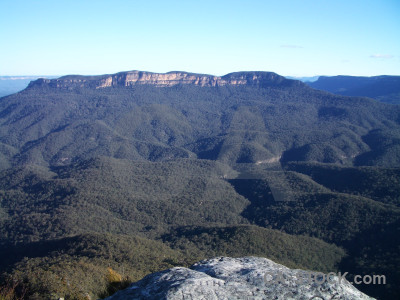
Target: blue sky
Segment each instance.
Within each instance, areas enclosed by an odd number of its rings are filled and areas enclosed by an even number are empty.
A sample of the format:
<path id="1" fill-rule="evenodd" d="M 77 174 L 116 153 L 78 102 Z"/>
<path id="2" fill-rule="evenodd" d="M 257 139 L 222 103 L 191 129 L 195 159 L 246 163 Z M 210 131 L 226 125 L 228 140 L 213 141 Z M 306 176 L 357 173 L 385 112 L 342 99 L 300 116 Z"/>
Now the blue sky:
<path id="1" fill-rule="evenodd" d="M 369 76 L 386 74 L 391 75 L 400 75 L 400 0 L 357 0 L 313 1 L 309 0 L 239 1 L 156 1 L 48 0 L 0 0 L 0 75 L 53 75 L 76 74 L 102 74 L 130 70 L 141 70 L 157 72 L 164 72 L 176 70 L 221 75 L 231 72 L 248 70 L 271 71 L 288 76 L 339 75 L 352 75 Z"/>

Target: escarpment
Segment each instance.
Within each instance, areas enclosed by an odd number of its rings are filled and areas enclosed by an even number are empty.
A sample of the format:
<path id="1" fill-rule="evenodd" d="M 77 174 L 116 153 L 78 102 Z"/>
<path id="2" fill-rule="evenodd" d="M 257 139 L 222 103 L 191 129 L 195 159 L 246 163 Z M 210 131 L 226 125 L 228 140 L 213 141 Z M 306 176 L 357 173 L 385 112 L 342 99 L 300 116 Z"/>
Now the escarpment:
<path id="1" fill-rule="evenodd" d="M 270 72 L 238 72 L 232 73 L 222 76 L 218 76 L 203 74 L 197 74 L 185 72 L 180 72 L 156 73 L 140 71 L 129 71 L 109 75 L 87 76 L 70 75 L 61 77 L 57 79 L 39 79 L 30 83 L 29 88 L 38 87 L 46 87 L 66 89 L 81 88 L 90 88 L 129 87 L 140 85 L 151 85 L 159 87 L 171 87 L 177 85 L 193 85 L 203 87 L 234 86 L 277 86 L 282 85 L 286 86 L 295 85 L 302 85 L 301 82 L 287 79 L 277 74 Z"/>

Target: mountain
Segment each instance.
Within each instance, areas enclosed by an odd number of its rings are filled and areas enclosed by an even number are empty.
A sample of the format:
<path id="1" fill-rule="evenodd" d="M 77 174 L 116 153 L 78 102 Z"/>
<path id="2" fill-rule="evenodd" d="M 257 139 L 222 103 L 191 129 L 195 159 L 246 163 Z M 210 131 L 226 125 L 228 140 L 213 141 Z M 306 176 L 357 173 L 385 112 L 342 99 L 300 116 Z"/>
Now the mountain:
<path id="1" fill-rule="evenodd" d="M 1 97 L 15 93 L 20 91 L 26 88 L 31 81 L 39 78 L 42 76 L 0 76 L 0 97 Z M 48 78 L 52 78 L 52 76 L 48 77 L 49 76 L 45 76 Z"/>
<path id="2" fill-rule="evenodd" d="M 284 76 L 288 79 L 299 80 L 303 82 L 313 82 L 317 80 L 321 76 L 314 76 L 304 77 L 288 76 Z"/>
<path id="3" fill-rule="evenodd" d="M 306 82 L 310 87 L 317 89 L 322 90 L 341 95 L 352 96 L 360 96 L 369 97 L 385 103 L 400 104 L 400 76 L 379 76 L 367 77 L 345 76 L 334 76 L 330 77 L 324 76 L 320 76 L 315 82 Z"/>
<path id="4" fill-rule="evenodd" d="M 159 87 L 171 87 L 177 85 L 188 85 L 205 87 L 234 86 L 238 85 L 249 86 L 273 86 L 298 84 L 298 82 L 287 80 L 283 77 L 271 72 L 243 72 L 231 73 L 221 77 L 217 76 L 202 74 L 198 74 L 183 72 L 171 72 L 163 74 L 139 71 L 130 71 L 110 75 L 92 76 L 86 76 L 72 75 L 60 77 L 59 79 L 42 79 L 32 82 L 28 87 L 46 86 L 51 87 L 68 89 L 89 87 L 97 89 L 111 87 L 130 87 L 140 85 L 151 85 Z"/>
<path id="5" fill-rule="evenodd" d="M 349 272 L 350 279 L 359 274 L 386 274 L 388 282 L 383 286 L 359 285 L 360 290 L 381 299 L 396 299 L 400 293 L 396 283 L 400 278 L 398 262 L 400 223 L 400 107 L 378 102 L 368 98 L 341 96 L 313 89 L 304 83 L 269 72 L 240 72 L 219 76 L 178 72 L 162 74 L 137 71 L 97 76 L 68 75 L 55 79 L 37 79 L 21 92 L 0 99 L 0 255 L 8 258 L 0 263 L 1 278 L 0 295 L 11 289 L 18 296 L 24 294 L 28 299 L 63 298 L 105 297 L 150 273 L 177 266 L 187 267 L 199 260 L 217 256 L 241 257 L 251 255 L 266 257 L 291 267 L 327 272 Z"/>
<path id="6" fill-rule="evenodd" d="M 159 161 L 175 158 L 217 159 L 227 163 L 252 163 L 272 160 L 293 161 L 313 161 L 359 165 L 399 166 L 400 159 L 398 150 L 400 138 L 399 122 L 400 108 L 382 105 L 364 98 L 347 98 L 313 90 L 301 82 L 287 79 L 273 73 L 247 72 L 229 74 L 222 77 L 181 73 L 156 74 L 139 72 L 127 72 L 114 75 L 88 77 L 68 76 L 57 79 L 40 79 L 33 82 L 22 92 L 3 98 L 0 102 L 0 142 L 1 147 L 0 166 L 4 168 L 23 163 L 32 163 L 43 166 L 64 165 L 101 155 L 124 159 Z"/>
<path id="7" fill-rule="evenodd" d="M 360 292 L 346 280 L 337 276 L 327 279 L 325 274 L 312 274 L 303 270 L 293 270 L 265 258 L 249 257 L 238 258 L 218 257 L 210 260 L 198 262 L 190 268 L 175 268 L 149 275 L 142 280 L 108 298 L 109 300 L 130 299 L 158 299 L 175 300 L 188 298 L 193 299 L 274 299 L 280 300 L 291 299 L 312 299 L 316 298 L 327 299 L 338 297 L 345 299 L 373 299 Z"/>

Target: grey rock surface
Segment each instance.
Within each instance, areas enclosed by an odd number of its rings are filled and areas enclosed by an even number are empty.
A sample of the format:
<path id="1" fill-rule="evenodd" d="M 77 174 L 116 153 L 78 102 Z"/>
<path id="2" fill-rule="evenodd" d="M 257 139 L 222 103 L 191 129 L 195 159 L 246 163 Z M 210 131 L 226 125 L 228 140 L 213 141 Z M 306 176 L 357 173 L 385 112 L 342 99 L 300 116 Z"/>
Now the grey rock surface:
<path id="1" fill-rule="evenodd" d="M 302 299 L 306 300 L 313 299 L 319 300 L 338 299 L 373 299 L 362 293 L 346 280 L 341 277 L 331 275 L 329 277 L 321 273 L 317 274 L 302 270 L 290 269 L 265 258 L 251 257 L 236 258 L 218 257 L 193 264 L 192 268 L 177 267 L 164 271 L 151 274 L 127 288 L 107 298 L 108 300 L 131 299 L 167 299 L 171 300 L 184 299 L 277 299 Z"/>

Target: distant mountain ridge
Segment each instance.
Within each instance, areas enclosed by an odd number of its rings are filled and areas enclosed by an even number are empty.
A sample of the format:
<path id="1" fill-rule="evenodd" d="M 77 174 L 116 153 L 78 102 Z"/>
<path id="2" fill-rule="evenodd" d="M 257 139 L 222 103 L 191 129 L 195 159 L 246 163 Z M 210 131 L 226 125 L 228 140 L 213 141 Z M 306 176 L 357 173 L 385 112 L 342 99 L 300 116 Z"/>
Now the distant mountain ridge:
<path id="1" fill-rule="evenodd" d="M 306 82 L 309 86 L 313 88 L 330 92 L 336 94 L 347 96 L 361 96 L 373 98 L 379 101 L 394 104 L 400 104 L 400 76 L 393 76 L 384 75 L 380 76 L 365 77 L 349 76 L 334 76 L 330 77 L 326 76 L 320 76 L 317 81 L 311 82 Z"/>
<path id="2" fill-rule="evenodd" d="M 302 85 L 301 82 L 291 80 L 272 72 L 240 72 L 230 73 L 223 76 L 218 76 L 203 74 L 199 74 L 176 71 L 165 73 L 156 73 L 141 71 L 129 71 L 108 75 L 90 76 L 70 75 L 64 76 L 57 79 L 39 79 L 34 81 L 29 84 L 28 88 L 43 86 L 62 88 L 90 88 L 125 87 L 140 85 L 151 85 L 159 87 L 169 87 L 181 84 L 187 84 L 204 87 L 211 87 L 233 85 L 263 86 L 294 85 Z"/>
<path id="3" fill-rule="evenodd" d="M 45 76 L 41 75 L 43 76 L 0 76 L 0 97 L 6 96 L 20 91 L 26 88 L 30 82 L 39 78 L 56 78 L 56 76 Z"/>
<path id="4" fill-rule="evenodd" d="M 268 162 L 272 160 L 289 161 L 310 161 L 362 165 L 400 165 L 400 158 L 396 149 L 399 145 L 400 126 L 398 122 L 400 111 L 364 98 L 348 98 L 314 90 L 300 81 L 287 79 L 273 72 L 239 72 L 218 76 L 181 72 L 157 73 L 130 71 L 109 75 L 91 76 L 69 75 L 54 79 L 39 79 L 33 82 L 22 92 L 2 98 L 0 102 L 0 168 L 4 169 L 20 163 L 34 163 L 40 165 L 64 165 L 76 161 L 102 155 L 133 160 L 146 160 L 157 161 L 181 158 L 217 159 L 232 163 Z"/>

